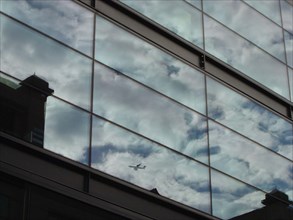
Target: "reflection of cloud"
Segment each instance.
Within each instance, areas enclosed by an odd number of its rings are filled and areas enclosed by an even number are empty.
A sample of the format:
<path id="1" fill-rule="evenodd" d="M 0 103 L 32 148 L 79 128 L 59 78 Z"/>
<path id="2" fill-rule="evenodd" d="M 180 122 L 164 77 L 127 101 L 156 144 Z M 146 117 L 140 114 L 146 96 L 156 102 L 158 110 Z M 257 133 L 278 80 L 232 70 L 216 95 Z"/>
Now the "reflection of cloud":
<path id="1" fill-rule="evenodd" d="M 293 34 L 289 34 L 288 32 L 284 31 L 284 35 L 286 50 L 287 59 L 287 63 L 289 66 L 293 68 Z M 291 93 L 292 91 L 292 86 L 291 88 Z"/>
<path id="2" fill-rule="evenodd" d="M 246 3 L 250 5 L 263 14 L 271 19 L 280 25 L 281 25 L 281 20 L 279 2 L 277 1 L 273 1 L 261 0 L 257 1 L 253 0 L 244 0 Z"/>
<path id="3" fill-rule="evenodd" d="M 212 180 L 212 189 L 213 215 L 217 216 L 224 219 L 228 219 L 239 215 L 256 209 L 262 207 L 261 200 L 264 198 L 264 194 L 262 192 L 254 190 L 254 189 L 246 185 L 217 172 L 212 170 L 211 176 Z"/>
<path id="4" fill-rule="evenodd" d="M 105 122 L 95 119 L 93 129 L 93 148 L 92 155 L 93 167 L 147 189 L 157 188 L 160 194 L 164 196 L 172 199 L 192 207 L 208 212 L 210 204 L 209 200 L 208 173 L 208 168 L 187 159 L 151 142 Z M 142 170 L 135 171 L 128 166 L 141 163 L 147 167 Z M 109 149 L 105 150 L 105 146 L 111 146 Z M 96 154 L 98 159 L 94 158 Z M 96 152 L 102 153 L 97 155 Z"/>
<path id="5" fill-rule="evenodd" d="M 3 5 L 3 11 L 8 14 L 57 39 L 91 56 L 93 41 L 92 42 L 93 22 L 94 14 L 88 10 L 71 1 L 51 1 L 29 0 L 23 0 L 19 1 L 1 1 Z"/>
<path id="6" fill-rule="evenodd" d="M 291 91 L 291 100 L 293 103 L 293 69 L 289 68 L 288 69 L 289 76 L 289 80 Z"/>
<path id="7" fill-rule="evenodd" d="M 47 102 L 46 114 L 45 125 L 45 129 L 44 148 L 48 149 L 54 152 L 62 155 L 71 159 L 82 162 L 88 164 L 88 155 L 84 154 L 84 153 L 89 146 L 89 115 L 82 111 L 78 110 L 71 106 L 53 98 L 49 98 Z"/>
<path id="8" fill-rule="evenodd" d="M 6 51 L 1 54 L 1 70 L 22 80 L 27 77 L 35 73 L 46 80 L 51 88 L 55 90 L 54 94 L 83 107 L 89 108 L 90 94 L 91 61 L 87 58 L 35 32 L 34 32 L 2 15 L 1 16 L 1 26 L 2 30 L 1 35 L 1 50 Z"/>
<path id="9" fill-rule="evenodd" d="M 238 36 L 234 33 L 207 16 L 205 16 L 205 29 L 206 51 L 227 63 L 268 88 L 288 99 L 289 99 L 289 91 L 286 70 L 286 66 L 261 50 L 254 46 L 244 39 Z M 275 77 L 277 73 L 278 77 Z"/>
<path id="10" fill-rule="evenodd" d="M 288 2 L 284 1 L 280 1 L 281 3 L 281 9 L 282 15 L 283 27 L 293 34 L 293 8 Z"/>
<path id="11" fill-rule="evenodd" d="M 214 80 L 208 79 L 207 82 L 209 114 L 210 117 L 257 142 L 292 160 L 293 137 L 292 124 L 285 120 L 258 104 L 218 83 Z"/>
<path id="12" fill-rule="evenodd" d="M 105 67 L 100 64 L 96 63 L 95 68 L 94 108 L 94 112 L 106 118 L 114 121 L 145 136 L 150 138 L 206 163 L 207 161 L 207 139 L 206 122 L 205 118 L 182 106 L 148 89 Z M 206 151 L 205 155 L 195 153 L 201 149 Z"/>
<path id="13" fill-rule="evenodd" d="M 217 154 L 211 155 L 211 165 L 220 170 L 257 187 L 268 192 L 272 190 L 276 187 L 287 194 L 292 188 L 293 184 L 291 176 L 292 176 L 292 162 L 277 155 L 231 131 L 209 120 L 209 142 L 211 146 L 216 146 L 220 148 L 219 152 Z M 273 163 L 269 163 L 266 161 L 273 161 Z M 288 195 L 293 198 L 293 195 Z"/>
<path id="14" fill-rule="evenodd" d="M 120 1 L 129 6 L 158 23 L 187 40 L 191 42 L 200 47 L 203 45 L 202 34 L 201 13 L 196 9 L 192 7 L 185 2 L 181 1 L 150 1 L 128 0 L 122 0 Z M 193 3 L 196 4 L 196 2 Z"/>
<path id="15" fill-rule="evenodd" d="M 231 0 L 221 1 L 210 0 L 208 1 L 203 1 L 204 7 L 205 12 L 212 16 L 247 39 L 259 46 L 281 60 L 285 61 L 284 45 L 283 40 L 282 29 L 266 18 L 241 1 L 235 1 Z"/>
<path id="16" fill-rule="evenodd" d="M 205 114 L 205 103 L 204 80 L 204 75 L 177 59 L 157 48 L 113 24 L 97 16 L 96 39 L 96 59 L 101 62 L 129 76 L 182 103 L 204 114 Z"/>

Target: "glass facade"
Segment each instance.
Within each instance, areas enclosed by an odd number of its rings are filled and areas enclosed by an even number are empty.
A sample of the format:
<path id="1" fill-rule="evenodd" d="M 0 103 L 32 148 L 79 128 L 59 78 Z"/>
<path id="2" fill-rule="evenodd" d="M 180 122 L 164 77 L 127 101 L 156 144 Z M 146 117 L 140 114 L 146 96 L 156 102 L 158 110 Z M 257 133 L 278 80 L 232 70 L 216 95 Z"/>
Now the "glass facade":
<path id="1" fill-rule="evenodd" d="M 286 65 L 292 67 L 292 33 L 293 7 L 285 0 L 266 1 L 244 0 L 230 0 L 174 1 L 161 1 L 157 0 L 151 1 L 123 0 L 119 0 L 126 5 L 136 10 L 140 13 L 170 30 L 174 33 L 206 51 L 255 81 L 265 86 L 269 89 L 290 100 L 289 90 L 290 91 L 288 80 L 288 73 L 286 69 Z M 183 10 L 187 7 L 194 16 L 192 25 L 188 25 L 190 17 L 178 12 L 171 15 L 171 11 Z M 199 39 L 204 35 L 203 44 L 198 43 L 200 40 L 194 41 L 186 33 L 192 33 L 194 30 L 198 35 L 193 34 L 193 38 Z M 175 3 L 183 5 L 179 10 Z M 179 32 L 173 25 L 181 28 Z M 160 19 L 159 16 L 164 16 L 164 19 Z M 175 19 L 173 22 L 169 19 Z M 159 14 L 156 10 L 160 10 Z M 285 43 L 287 48 L 285 51 Z"/>
<path id="2" fill-rule="evenodd" d="M 204 71 L 172 54 L 123 27 L 73 1 L 1 1 L 0 23 L 0 130 L 43 148 L 148 190 L 156 189 L 161 196 L 220 218 L 228 219 L 262 207 L 261 201 L 269 191 L 277 189 L 287 194 L 293 201 L 293 120 L 283 117 L 221 81 L 210 76 Z M 198 0 L 146 1 L 122 0 L 121 4 L 137 11 L 160 26 L 163 30 L 176 35 L 224 62 L 288 100 L 293 100 L 292 35 L 289 22 L 293 6 L 283 0 L 261 4 L 254 1 L 202 1 Z M 242 12 L 236 15 L 234 10 Z"/>

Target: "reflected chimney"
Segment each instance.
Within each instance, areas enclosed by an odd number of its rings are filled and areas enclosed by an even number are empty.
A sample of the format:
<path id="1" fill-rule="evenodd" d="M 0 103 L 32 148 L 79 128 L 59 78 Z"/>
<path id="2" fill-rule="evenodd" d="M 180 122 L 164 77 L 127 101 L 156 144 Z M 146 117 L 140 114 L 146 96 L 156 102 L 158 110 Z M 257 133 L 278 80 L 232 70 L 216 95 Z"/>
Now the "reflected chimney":
<path id="1" fill-rule="evenodd" d="M 44 134 L 45 116 L 45 106 L 48 95 L 49 96 L 55 91 L 49 88 L 49 83 L 35 75 L 32 75 L 25 79 L 19 84 L 21 86 L 13 87 L 8 85 L 12 83 L 7 83 L 9 80 L 5 79 L 7 82 L 5 83 L 0 83 L 0 130 L 30 142 L 40 147 L 43 147 Z"/>

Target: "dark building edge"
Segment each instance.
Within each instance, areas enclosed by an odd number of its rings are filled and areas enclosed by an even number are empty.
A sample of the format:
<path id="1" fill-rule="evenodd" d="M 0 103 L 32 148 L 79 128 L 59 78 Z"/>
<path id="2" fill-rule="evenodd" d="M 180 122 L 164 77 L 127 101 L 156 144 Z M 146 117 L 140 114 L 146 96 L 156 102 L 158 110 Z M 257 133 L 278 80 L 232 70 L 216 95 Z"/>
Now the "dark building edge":
<path id="1" fill-rule="evenodd" d="M 35 185 L 75 200 L 106 211 L 115 215 L 123 217 L 127 219 L 141 220 L 158 219 L 198 220 L 219 219 L 204 213 L 178 203 L 161 196 L 156 193 L 149 191 L 143 189 L 78 163 L 40 148 L 34 146 L 4 133 L 0 131 L 0 173 L 1 181 L 5 180 L 24 184 Z"/>

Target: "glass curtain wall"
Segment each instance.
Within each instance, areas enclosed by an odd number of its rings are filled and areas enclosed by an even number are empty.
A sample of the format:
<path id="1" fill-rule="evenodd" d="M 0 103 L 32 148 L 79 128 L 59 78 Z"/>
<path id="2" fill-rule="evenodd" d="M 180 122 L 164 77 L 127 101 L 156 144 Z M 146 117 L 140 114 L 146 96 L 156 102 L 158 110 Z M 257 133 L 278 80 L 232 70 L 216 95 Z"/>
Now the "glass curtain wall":
<path id="1" fill-rule="evenodd" d="M 208 76 L 201 70 L 151 44 L 128 30 L 72 1 L 1 1 L 0 30 L 0 66 L 1 130 L 43 148 L 131 183 L 147 190 L 156 189 L 162 196 L 221 218 L 228 219 L 261 207 L 265 194 L 277 188 L 285 193 L 293 200 L 293 183 L 292 179 L 293 163 L 293 129 L 292 122 L 283 118 L 251 99 Z M 255 40 L 253 30 L 242 35 L 237 32 L 235 24 L 224 24 L 232 20 L 217 17 L 217 9 L 200 0 L 180 1 L 152 1 L 157 10 L 172 12 L 174 21 L 167 19 L 170 14 L 152 13 L 154 5 L 139 4 L 141 8 L 136 8 L 135 1 L 124 0 L 123 2 L 149 17 L 169 30 L 220 58 L 226 53 L 236 54 L 240 51 L 224 51 L 227 44 L 240 45 L 238 49 L 244 53 L 242 58 L 223 60 L 236 68 L 248 66 L 246 57 L 251 53 L 260 57 L 261 62 L 270 63 L 272 67 L 250 66 L 251 76 L 285 97 L 289 98 L 288 72 L 292 80 L 292 68 L 285 65 L 291 52 L 285 46 L 284 35 L 286 40 L 286 45 L 290 45 L 290 30 L 284 30 L 277 19 L 270 21 L 263 16 L 269 8 L 262 9 L 247 0 L 230 6 L 244 11 L 243 16 L 249 12 L 266 25 L 271 25 L 278 42 L 274 47 L 269 47 L 272 38 L 265 42 Z M 176 22 L 176 16 L 180 16 L 185 27 Z M 267 70 L 266 77 L 257 74 Z M 279 75 L 268 71 L 275 69 Z M 203 29 L 206 34 L 203 40 Z"/>
<path id="2" fill-rule="evenodd" d="M 213 56 L 223 61 L 241 74 L 248 76 L 251 80 L 261 84 L 285 98 L 292 101 L 290 94 L 291 89 L 288 73 L 286 66 L 292 67 L 292 48 L 293 6 L 285 0 L 267 1 L 243 0 L 235 1 L 237 0 L 189 0 L 165 1 L 153 0 L 155 1 L 119 0 L 124 4 L 169 30 L 169 31 L 190 42 L 195 46 L 202 48 Z"/>

